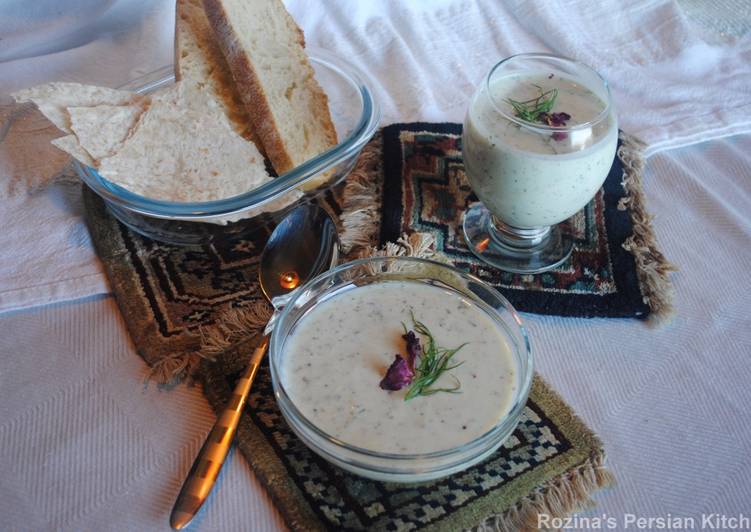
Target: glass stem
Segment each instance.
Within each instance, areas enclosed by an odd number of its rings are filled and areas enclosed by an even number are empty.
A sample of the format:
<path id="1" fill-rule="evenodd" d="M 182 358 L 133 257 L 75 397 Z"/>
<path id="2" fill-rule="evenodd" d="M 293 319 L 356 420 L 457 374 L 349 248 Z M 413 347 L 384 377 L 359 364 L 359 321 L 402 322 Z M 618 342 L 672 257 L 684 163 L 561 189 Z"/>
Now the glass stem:
<path id="1" fill-rule="evenodd" d="M 549 226 L 530 228 L 520 228 L 509 225 L 492 216 L 492 224 L 491 237 L 498 243 L 504 246 L 521 249 L 525 249 L 534 248 L 545 243 L 550 235 L 551 227 Z"/>

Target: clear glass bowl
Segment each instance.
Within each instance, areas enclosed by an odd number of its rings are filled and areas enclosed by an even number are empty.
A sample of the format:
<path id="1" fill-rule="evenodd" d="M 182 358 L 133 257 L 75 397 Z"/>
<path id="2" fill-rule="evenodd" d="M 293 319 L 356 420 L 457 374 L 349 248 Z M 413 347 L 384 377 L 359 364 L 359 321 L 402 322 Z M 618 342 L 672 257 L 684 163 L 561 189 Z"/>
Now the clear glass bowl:
<path id="1" fill-rule="evenodd" d="M 240 237 L 279 219 L 296 205 L 308 201 L 343 180 L 353 168 L 359 154 L 376 131 L 380 118 L 380 110 L 365 76 L 350 64 L 323 50 L 309 49 L 309 56 L 318 81 L 328 96 L 331 114 L 340 141 L 336 146 L 263 185 L 238 196 L 209 202 L 174 202 L 151 199 L 131 192 L 105 179 L 92 168 L 76 162 L 76 169 L 87 186 L 103 199 L 108 208 L 117 219 L 136 232 L 159 241 L 177 244 L 205 244 L 217 240 Z M 134 81 L 122 88 L 145 94 L 175 82 L 170 67 Z M 302 192 L 295 201 L 279 206 L 276 200 L 298 188 Z M 306 186 L 310 182 L 316 183 L 315 187 Z"/>
<path id="2" fill-rule="evenodd" d="M 376 257 L 351 262 L 320 275 L 296 291 L 276 318 L 270 345 L 269 357 L 274 392 L 281 411 L 290 427 L 309 448 L 331 463 L 358 475 L 382 481 L 405 482 L 420 482 L 443 477 L 467 468 L 491 455 L 514 431 L 527 400 L 533 375 L 533 361 L 528 337 L 519 317 L 511 305 L 498 291 L 476 278 L 450 266 L 422 259 L 387 257 Z M 395 454 L 378 452 L 350 445 L 323 431 L 303 415 L 286 392 L 280 369 L 285 356 L 285 341 L 298 323 L 319 303 L 335 295 L 354 288 L 390 280 L 407 280 L 434 285 L 457 292 L 474 303 L 500 325 L 511 349 L 517 369 L 517 385 L 511 408 L 506 416 L 502 417 L 494 427 L 483 435 L 456 448 L 424 454 Z"/>

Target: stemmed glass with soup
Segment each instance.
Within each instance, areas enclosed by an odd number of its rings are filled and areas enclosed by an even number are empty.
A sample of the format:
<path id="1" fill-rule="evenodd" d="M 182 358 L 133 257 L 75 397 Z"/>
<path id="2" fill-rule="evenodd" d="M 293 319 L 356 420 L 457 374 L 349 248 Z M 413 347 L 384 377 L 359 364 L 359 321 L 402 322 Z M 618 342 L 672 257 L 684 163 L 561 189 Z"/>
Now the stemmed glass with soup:
<path id="1" fill-rule="evenodd" d="M 586 206 L 602 185 L 611 167 L 617 146 L 618 126 L 607 82 L 591 68 L 574 60 L 547 54 L 521 54 L 507 58 L 494 66 L 473 95 L 465 118 L 462 146 L 467 178 L 481 202 L 473 205 L 465 213 L 463 223 L 464 236 L 472 252 L 482 260 L 503 270 L 520 273 L 538 273 L 557 267 L 569 257 L 573 246 L 572 237 L 562 230 L 560 224 Z"/>

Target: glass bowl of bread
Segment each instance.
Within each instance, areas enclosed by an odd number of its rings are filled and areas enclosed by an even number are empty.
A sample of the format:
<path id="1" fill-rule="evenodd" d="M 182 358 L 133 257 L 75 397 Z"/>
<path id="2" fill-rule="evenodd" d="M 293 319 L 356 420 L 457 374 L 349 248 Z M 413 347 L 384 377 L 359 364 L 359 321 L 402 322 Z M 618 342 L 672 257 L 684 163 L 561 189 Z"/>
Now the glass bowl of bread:
<path id="1" fill-rule="evenodd" d="M 117 89 L 61 82 L 24 89 L 13 95 L 17 102 L 30 101 L 65 134 L 51 143 L 73 156 L 75 169 L 89 189 L 99 196 L 118 220 L 135 231 L 152 239 L 177 244 L 203 244 L 240 237 L 274 222 L 299 203 L 309 201 L 342 181 L 353 168 L 359 155 L 375 133 L 381 114 L 365 75 L 328 51 L 305 48 L 303 33 L 278 0 L 242 3 L 225 0 L 176 0 L 175 64 Z"/>
<path id="2" fill-rule="evenodd" d="M 49 83 L 14 93 L 17 102 L 31 101 L 65 135 L 51 142 L 71 155 L 79 175 L 118 220 L 136 232 L 159 241 L 177 244 L 201 244 L 241 237 L 275 222 L 298 203 L 309 201 L 343 180 L 355 165 L 359 155 L 376 131 L 381 114 L 366 77 L 350 64 L 325 51 L 306 48 L 303 33 L 279 0 L 240 3 L 230 0 L 176 0 L 175 64 L 117 89 L 61 82 Z"/>
<path id="3" fill-rule="evenodd" d="M 136 232 L 158 241 L 185 245 L 206 244 L 220 239 L 237 238 L 276 222 L 295 206 L 303 202 L 312 200 L 342 181 L 353 168 L 361 151 L 374 135 L 380 119 L 380 109 L 364 76 L 348 63 L 323 50 L 308 50 L 308 56 L 317 80 L 326 96 L 337 141 L 293 167 L 274 176 L 274 166 L 267 157 L 256 158 L 246 165 L 264 176 L 256 180 L 252 175 L 230 186 L 226 186 L 228 180 L 220 180 L 212 193 L 190 192 L 168 189 L 194 187 L 195 183 L 183 184 L 167 179 L 167 200 L 157 177 L 145 185 L 106 177 L 93 166 L 74 159 L 77 172 L 88 187 L 103 199 L 110 212 L 121 222 Z M 142 95 L 154 94 L 174 86 L 175 78 L 170 71 L 161 70 L 131 83 L 123 88 Z M 136 152 L 137 156 L 150 157 L 149 152 L 157 149 L 161 140 L 156 136 L 151 147 L 147 141 Z M 125 177 L 132 166 L 126 159 L 116 171 Z M 229 147 L 222 152 L 221 157 L 232 158 L 235 152 Z M 238 167 L 236 163 L 220 172 L 220 177 Z M 197 197 L 202 201 L 182 201 Z M 250 135 L 246 132 L 243 136 L 247 142 Z M 306 131 L 303 124 L 294 126 Z M 242 166 L 247 158 L 238 162 Z"/>

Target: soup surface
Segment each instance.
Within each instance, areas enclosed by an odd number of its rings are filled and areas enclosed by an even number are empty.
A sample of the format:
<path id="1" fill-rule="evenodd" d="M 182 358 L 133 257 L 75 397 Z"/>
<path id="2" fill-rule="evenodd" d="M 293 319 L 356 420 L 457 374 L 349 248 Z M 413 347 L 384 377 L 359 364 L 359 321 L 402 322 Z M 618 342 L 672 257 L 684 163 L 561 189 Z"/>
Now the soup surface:
<path id="1" fill-rule="evenodd" d="M 489 211 L 506 223 L 519 228 L 531 228 L 551 225 L 561 222 L 581 209 L 591 200 L 606 178 L 614 158 L 617 144 L 617 125 L 613 113 L 594 126 L 568 132 L 557 140 L 551 133 L 523 127 L 501 116 L 496 106 L 503 105 L 507 113 L 513 113 L 505 100 L 527 101 L 539 95 L 540 90 L 558 90 L 553 112 L 566 112 L 571 116 L 566 125 L 574 126 L 594 120 L 605 109 L 605 104 L 593 93 L 573 80 L 557 77 L 512 75 L 497 79 L 486 89 L 479 91 L 472 101 L 466 118 L 463 148 L 465 168 L 472 188 Z"/>
<path id="2" fill-rule="evenodd" d="M 385 281 L 344 291 L 320 303 L 299 320 L 285 342 L 279 377 L 291 400 L 307 419 L 329 435 L 354 446 L 381 452 L 417 454 L 450 449 L 473 440 L 491 429 L 511 409 L 513 397 L 518 386 L 516 364 L 504 330 L 485 311 L 458 293 L 439 287 L 412 281 Z M 406 355 L 403 325 L 413 331 L 412 316 L 426 325 L 440 347 L 452 349 L 466 343 L 450 360 L 461 365 L 442 374 L 433 387 L 442 388 L 459 387 L 456 393 L 440 392 L 405 400 L 408 387 L 388 392 L 378 385 L 397 354 Z M 420 337 L 424 349 L 427 338 Z"/>

